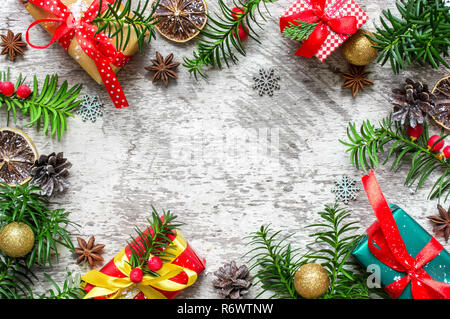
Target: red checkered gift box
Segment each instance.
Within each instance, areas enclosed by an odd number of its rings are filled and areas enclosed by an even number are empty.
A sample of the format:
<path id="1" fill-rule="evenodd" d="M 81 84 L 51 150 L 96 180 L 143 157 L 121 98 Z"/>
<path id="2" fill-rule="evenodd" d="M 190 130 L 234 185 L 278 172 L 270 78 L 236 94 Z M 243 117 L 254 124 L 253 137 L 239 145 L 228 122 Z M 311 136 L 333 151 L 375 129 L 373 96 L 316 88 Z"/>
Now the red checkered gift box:
<path id="1" fill-rule="evenodd" d="M 298 25 L 300 21 L 318 24 L 308 39 L 304 40 L 300 48 L 295 54 L 299 56 L 310 57 L 315 56 L 322 62 L 364 24 L 369 18 L 365 12 L 352 0 L 296 0 L 294 4 L 288 9 L 280 19 L 280 24 L 281 32 L 292 23 Z"/>

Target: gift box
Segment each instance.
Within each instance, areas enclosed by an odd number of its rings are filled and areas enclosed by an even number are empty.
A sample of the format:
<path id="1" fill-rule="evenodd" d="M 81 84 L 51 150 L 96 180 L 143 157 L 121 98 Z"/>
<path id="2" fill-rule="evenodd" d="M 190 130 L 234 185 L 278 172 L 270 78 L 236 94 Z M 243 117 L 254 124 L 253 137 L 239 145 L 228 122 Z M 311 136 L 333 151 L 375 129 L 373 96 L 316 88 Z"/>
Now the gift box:
<path id="1" fill-rule="evenodd" d="M 317 23 L 317 25 L 311 34 L 308 39 L 304 40 L 296 55 L 311 58 L 315 56 L 322 62 L 326 60 L 331 54 L 364 24 L 370 19 L 365 12 L 352 0 L 296 0 L 292 6 L 280 17 L 280 26 L 281 32 L 292 23 L 296 25 L 302 24 L 298 20 L 309 23 Z"/>
<path id="2" fill-rule="evenodd" d="M 68 53 L 97 83 L 105 85 L 112 100 L 117 108 L 129 106 L 115 75 L 130 59 L 138 50 L 138 41 L 135 31 L 131 29 L 129 41 L 122 51 L 116 50 L 116 36 L 110 38 L 104 33 L 95 34 L 98 28 L 91 21 L 98 15 L 100 0 L 29 0 L 25 7 L 35 20 L 29 27 L 26 34 L 26 40 L 31 47 L 39 49 L 45 49 L 54 42 L 58 42 Z M 29 33 L 30 29 L 39 23 L 53 37 L 49 44 L 42 46 L 31 43 Z M 102 0 L 102 13 L 107 9 L 108 5 L 116 0 Z"/>
<path id="3" fill-rule="evenodd" d="M 367 229 L 367 234 L 359 243 L 352 253 L 359 262 L 366 267 L 375 265 L 379 267 L 380 282 L 387 292 L 392 298 L 407 299 L 445 299 L 450 298 L 450 287 L 447 283 L 450 278 L 450 256 L 440 243 L 429 234 L 412 218 L 404 211 L 395 205 L 388 206 L 374 176 L 372 170 L 369 175 L 363 178 L 363 184 L 367 194 L 378 220 Z"/>
<path id="4" fill-rule="evenodd" d="M 144 274 L 142 281 L 137 283 L 132 281 L 130 277 L 131 268 L 130 263 L 131 249 L 129 244 L 100 270 L 92 270 L 81 278 L 84 284 L 84 289 L 87 293 L 85 299 L 91 298 L 100 299 L 172 299 L 181 291 L 195 283 L 197 277 L 205 268 L 205 262 L 197 255 L 178 230 L 174 234 L 168 234 L 172 244 L 164 250 L 166 257 L 162 258 L 163 262 L 162 268 L 155 272 L 160 276 L 153 276 L 148 274 Z M 153 229 L 150 227 L 143 232 L 153 236 Z M 135 241 L 140 243 L 142 236 L 137 236 Z"/>

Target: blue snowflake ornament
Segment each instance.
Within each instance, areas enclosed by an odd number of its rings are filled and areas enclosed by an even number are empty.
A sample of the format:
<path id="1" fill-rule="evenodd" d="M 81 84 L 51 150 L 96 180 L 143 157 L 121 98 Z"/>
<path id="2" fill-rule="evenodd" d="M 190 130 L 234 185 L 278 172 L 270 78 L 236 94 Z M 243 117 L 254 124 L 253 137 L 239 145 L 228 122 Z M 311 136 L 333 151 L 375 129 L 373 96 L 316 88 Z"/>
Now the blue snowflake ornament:
<path id="1" fill-rule="evenodd" d="M 332 188 L 332 192 L 336 194 L 336 200 L 338 200 L 343 201 L 347 205 L 350 199 L 355 200 L 356 200 L 357 193 L 360 191 L 360 188 L 356 186 L 356 181 L 344 175 L 342 179 L 342 181 L 335 181 L 336 187 Z"/>
<path id="2" fill-rule="evenodd" d="M 103 114 L 102 107 L 103 109 L 103 103 L 99 98 L 98 96 L 90 96 L 86 94 L 82 97 L 83 101 L 82 103 L 81 103 L 79 108 L 76 112 L 76 113 L 81 115 L 83 121 L 86 121 L 88 119 L 92 121 L 90 122 L 95 122 L 97 117 L 98 116 L 102 116 Z"/>

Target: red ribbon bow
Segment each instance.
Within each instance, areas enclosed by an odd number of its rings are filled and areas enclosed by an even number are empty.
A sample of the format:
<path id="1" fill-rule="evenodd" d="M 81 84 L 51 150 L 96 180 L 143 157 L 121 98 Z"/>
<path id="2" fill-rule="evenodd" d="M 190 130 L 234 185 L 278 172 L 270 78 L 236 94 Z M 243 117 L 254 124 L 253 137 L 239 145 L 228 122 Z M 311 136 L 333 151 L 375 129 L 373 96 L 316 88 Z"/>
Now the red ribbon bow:
<path id="1" fill-rule="evenodd" d="M 415 258 L 409 255 L 391 211 L 383 195 L 375 177 L 373 170 L 371 170 L 368 176 L 363 176 L 362 181 L 369 200 L 379 223 L 372 225 L 367 231 L 369 237 L 368 242 L 371 253 L 384 264 L 397 271 L 406 273 L 406 275 L 390 284 L 385 289 L 392 298 L 398 298 L 409 283 L 411 283 L 411 291 L 414 299 L 446 299 L 450 298 L 450 285 L 445 283 L 435 281 L 422 267 L 435 258 L 443 249 L 442 245 L 434 238 L 419 252 Z"/>
<path id="2" fill-rule="evenodd" d="M 330 34 L 330 29 L 338 34 L 346 34 L 344 35 L 354 34 L 357 30 L 357 18 L 353 16 L 346 16 L 338 18 L 329 17 L 331 13 L 325 11 L 326 5 L 326 0 L 311 0 L 311 9 L 295 13 L 289 16 L 282 16 L 280 20 L 280 26 L 281 32 L 292 23 L 295 25 L 299 25 L 302 23 L 297 21 L 298 20 L 308 23 L 318 23 L 314 30 L 297 51 L 294 55 L 311 58 L 317 53 Z M 341 7 L 345 1 L 336 1 L 330 11 L 335 11 Z"/>
<path id="3" fill-rule="evenodd" d="M 76 36 L 78 44 L 85 53 L 94 61 L 96 65 L 102 80 L 116 108 L 126 107 L 129 105 L 115 74 L 110 65 L 121 67 L 127 63 L 131 57 L 125 55 L 114 47 L 110 38 L 105 34 L 101 32 L 95 35 L 97 28 L 90 23 L 96 18 L 99 11 L 100 0 L 94 0 L 91 5 L 79 20 L 60 0 L 30 0 L 31 3 L 53 14 L 56 18 L 51 18 L 41 19 L 34 22 L 28 27 L 26 34 L 26 40 L 31 47 L 39 49 L 44 49 L 57 41 L 67 52 L 74 36 Z M 29 36 L 30 29 L 36 25 L 43 22 L 59 22 L 60 24 L 53 35 L 51 40 L 47 45 L 41 46 L 37 46 L 30 43 Z M 103 0 L 100 13 L 107 9 L 109 3 L 114 3 L 115 0 Z"/>

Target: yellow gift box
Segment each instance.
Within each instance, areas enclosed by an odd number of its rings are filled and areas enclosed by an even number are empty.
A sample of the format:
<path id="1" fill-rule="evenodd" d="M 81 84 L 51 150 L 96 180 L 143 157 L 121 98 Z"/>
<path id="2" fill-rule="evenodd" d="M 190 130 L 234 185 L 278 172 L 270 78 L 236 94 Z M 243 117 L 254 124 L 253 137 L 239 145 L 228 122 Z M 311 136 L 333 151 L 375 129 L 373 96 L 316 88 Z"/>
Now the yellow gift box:
<path id="1" fill-rule="evenodd" d="M 96 82 L 100 84 L 102 83 L 102 79 L 94 61 L 81 49 L 76 38 L 74 36 L 68 48 L 68 53 Z M 60 0 L 73 13 L 75 18 L 80 18 L 95 0 Z M 55 18 L 55 15 L 31 2 L 28 2 L 25 6 L 26 10 L 37 20 L 52 18 Z M 136 34 L 134 30 L 131 30 L 129 40 L 127 45 L 122 52 L 127 56 L 131 56 L 137 53 L 138 49 L 138 43 Z M 42 22 L 41 25 L 45 30 L 53 36 L 59 24 L 57 23 L 49 21 L 47 22 Z M 116 74 L 120 69 L 120 67 L 111 64 L 112 69 Z M 115 45 L 117 35 L 111 38 L 114 45 Z M 128 28 L 125 25 L 124 28 Z"/>

